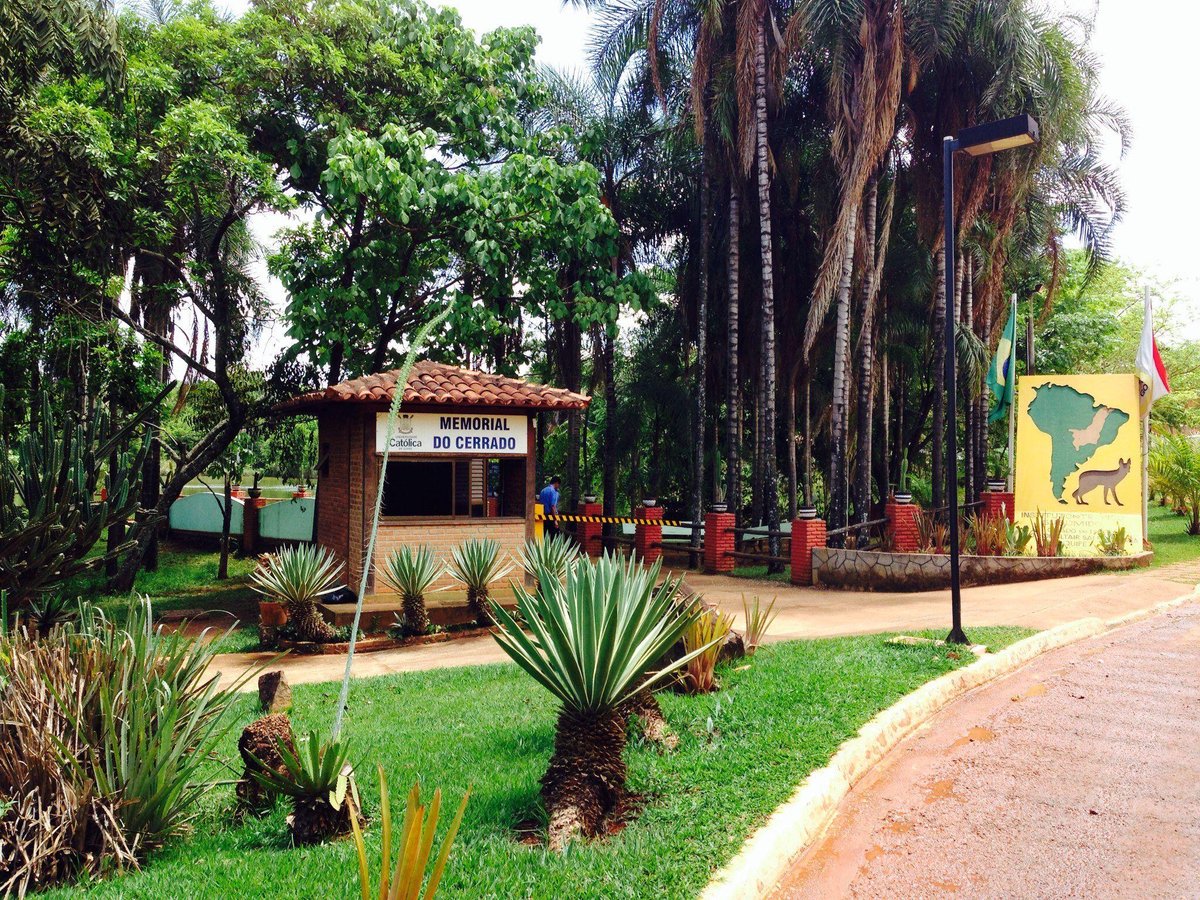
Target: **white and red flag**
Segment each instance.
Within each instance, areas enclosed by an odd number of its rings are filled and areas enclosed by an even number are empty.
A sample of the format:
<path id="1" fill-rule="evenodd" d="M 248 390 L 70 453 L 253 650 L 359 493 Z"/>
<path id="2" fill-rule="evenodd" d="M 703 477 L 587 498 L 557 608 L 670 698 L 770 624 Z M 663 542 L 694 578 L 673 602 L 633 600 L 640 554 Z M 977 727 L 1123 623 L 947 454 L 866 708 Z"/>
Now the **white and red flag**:
<path id="1" fill-rule="evenodd" d="M 1141 400 L 1142 414 L 1146 415 L 1155 401 L 1170 392 L 1166 371 L 1154 337 L 1152 304 L 1150 291 L 1148 286 L 1145 291 L 1143 329 L 1136 360 L 1137 373 L 1141 381 Z"/>

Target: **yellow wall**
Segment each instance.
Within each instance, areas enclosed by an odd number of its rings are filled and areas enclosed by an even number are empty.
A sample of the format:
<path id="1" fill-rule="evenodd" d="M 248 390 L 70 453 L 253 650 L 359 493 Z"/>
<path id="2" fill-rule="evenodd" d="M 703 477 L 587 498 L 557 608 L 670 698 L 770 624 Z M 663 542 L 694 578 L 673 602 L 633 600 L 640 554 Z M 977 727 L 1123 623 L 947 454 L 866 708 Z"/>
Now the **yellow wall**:
<path id="1" fill-rule="evenodd" d="M 1129 375 L 1022 376 L 1018 381 L 1015 492 L 1016 518 L 1028 523 L 1039 510 L 1045 515 L 1063 517 L 1063 553 L 1067 555 L 1095 555 L 1098 530 L 1113 531 L 1123 525 L 1131 538 L 1125 552 L 1142 551 L 1142 461 L 1137 376 Z M 1038 389 L 1048 385 L 1062 386 L 1094 400 L 1094 405 L 1061 392 L 1038 394 Z M 1106 496 L 1105 483 L 1114 485 L 1116 496 Z M 1121 474 L 1123 460 L 1128 460 L 1128 471 Z M 1113 413 L 1124 413 L 1128 418 L 1122 422 Z M 1041 407 L 1030 413 L 1036 398 Z M 1096 439 L 1104 441 L 1111 440 L 1095 447 Z"/>

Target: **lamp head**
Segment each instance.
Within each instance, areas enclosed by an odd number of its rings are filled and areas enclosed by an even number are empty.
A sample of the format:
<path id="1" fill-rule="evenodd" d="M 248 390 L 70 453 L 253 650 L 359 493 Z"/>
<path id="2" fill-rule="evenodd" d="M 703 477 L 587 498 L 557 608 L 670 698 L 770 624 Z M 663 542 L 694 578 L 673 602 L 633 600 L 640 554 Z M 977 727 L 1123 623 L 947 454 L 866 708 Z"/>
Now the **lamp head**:
<path id="1" fill-rule="evenodd" d="M 956 141 L 959 149 L 974 157 L 992 154 L 1003 150 L 1030 145 L 1038 141 L 1040 133 L 1037 121 L 1027 113 L 1009 118 L 968 127 L 959 132 Z"/>

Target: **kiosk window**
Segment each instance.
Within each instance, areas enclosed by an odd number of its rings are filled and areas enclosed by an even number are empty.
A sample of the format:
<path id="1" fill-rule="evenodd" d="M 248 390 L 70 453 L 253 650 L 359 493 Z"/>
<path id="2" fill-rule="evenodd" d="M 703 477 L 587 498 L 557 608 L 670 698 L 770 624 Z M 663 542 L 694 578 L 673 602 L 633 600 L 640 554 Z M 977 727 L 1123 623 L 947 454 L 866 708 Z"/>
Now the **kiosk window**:
<path id="1" fill-rule="evenodd" d="M 500 517 L 524 517 L 526 513 L 525 459 L 490 459 L 477 457 L 443 460 L 405 460 L 388 462 L 381 514 L 388 517 L 446 517 L 467 518 Z"/>

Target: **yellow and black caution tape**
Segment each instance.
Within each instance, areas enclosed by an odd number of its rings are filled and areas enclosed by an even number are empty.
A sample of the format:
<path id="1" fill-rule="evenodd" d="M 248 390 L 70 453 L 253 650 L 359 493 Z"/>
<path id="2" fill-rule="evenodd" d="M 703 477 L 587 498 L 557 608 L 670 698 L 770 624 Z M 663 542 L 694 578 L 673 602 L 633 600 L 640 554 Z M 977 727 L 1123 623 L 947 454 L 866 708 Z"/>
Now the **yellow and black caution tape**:
<path id="1" fill-rule="evenodd" d="M 580 523 L 607 524 L 629 524 L 645 526 L 659 525 L 677 527 L 691 527 L 693 523 L 688 521 L 643 518 L 576 515 L 542 515 L 538 517 L 545 521 Z"/>

